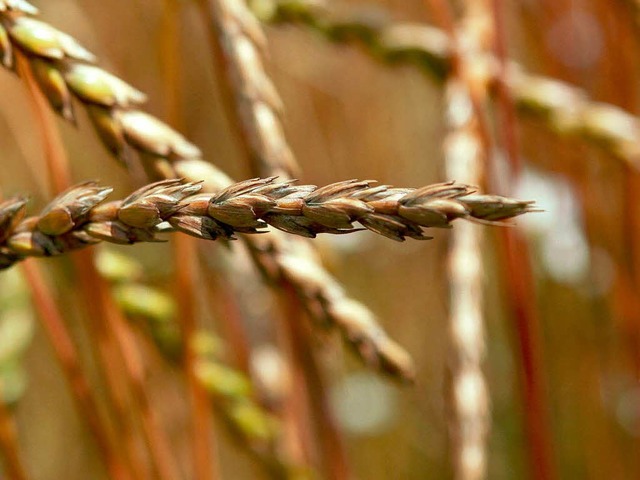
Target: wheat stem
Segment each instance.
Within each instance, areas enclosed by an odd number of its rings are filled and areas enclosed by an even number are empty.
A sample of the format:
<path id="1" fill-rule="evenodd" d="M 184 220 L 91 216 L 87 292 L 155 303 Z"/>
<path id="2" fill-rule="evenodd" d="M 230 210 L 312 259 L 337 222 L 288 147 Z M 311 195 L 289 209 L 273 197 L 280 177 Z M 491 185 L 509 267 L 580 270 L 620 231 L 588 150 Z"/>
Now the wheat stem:
<path id="1" fill-rule="evenodd" d="M 0 451 L 7 474 L 13 480 L 27 480 L 30 478 L 20 456 L 18 442 L 16 427 L 14 418 L 8 407 L 3 400 L 0 400 Z M 0 397 L 1 399 L 2 391 L 0 387 Z"/>
<path id="2" fill-rule="evenodd" d="M 179 310 L 179 319 L 183 338 L 185 342 L 184 346 L 182 362 L 186 375 L 192 414 L 191 436 L 193 461 L 195 478 L 205 480 L 212 480 L 219 477 L 217 464 L 213 461 L 216 457 L 214 453 L 214 439 L 211 431 L 212 427 L 212 420 L 208 397 L 202 384 L 198 379 L 196 370 L 198 358 L 195 342 L 197 327 L 196 321 L 195 302 L 192 295 L 195 290 L 195 276 L 196 246 L 191 238 L 176 238 L 175 243 L 176 256 L 185 265 L 177 271 L 176 280 L 177 298 Z"/>
<path id="3" fill-rule="evenodd" d="M 84 374 L 78 354 L 72 339 L 69 334 L 55 302 L 36 264 L 32 262 L 24 262 L 23 267 L 23 272 L 30 285 L 34 304 L 62 369 L 73 393 L 73 397 L 89 428 L 95 438 L 99 451 L 102 455 L 112 478 L 117 479 L 132 479 L 113 449 L 113 437 L 100 416 L 97 400 Z"/>
<path id="4" fill-rule="evenodd" d="M 299 298 L 291 286 L 284 292 L 288 295 L 289 313 L 285 318 L 292 351 L 292 360 L 301 370 L 301 382 L 305 392 L 305 399 L 309 405 L 313 422 L 315 436 L 319 439 L 320 453 L 324 467 L 324 478 L 335 480 L 346 480 L 351 478 L 349 463 L 345 451 L 344 442 L 337 425 L 330 411 L 324 387 L 325 383 L 310 345 L 310 336 L 304 325 L 300 320 L 303 312 Z"/>
<path id="5" fill-rule="evenodd" d="M 477 225 L 464 224 L 452 233 L 448 259 L 450 311 L 449 315 L 450 359 L 449 363 L 451 403 L 450 431 L 455 478 L 461 480 L 480 480 L 487 477 L 487 452 L 486 445 L 490 427 L 489 396 L 486 382 L 482 369 L 486 350 L 483 311 L 484 298 L 482 285 L 483 269 L 481 252 L 485 237 Z M 450 36 L 454 51 L 452 58 L 452 71 L 445 85 L 446 119 L 448 130 L 444 143 L 445 166 L 448 178 L 461 178 L 464 182 L 479 184 L 484 181 L 486 164 L 490 153 L 490 141 L 483 112 L 487 92 L 485 81 L 477 76 L 474 60 L 486 50 L 490 31 L 487 22 L 486 1 L 463 2 L 463 15 L 456 26 L 449 5 L 442 0 L 431 0 L 429 4 Z"/>
<path id="6" fill-rule="evenodd" d="M 522 368 L 520 375 L 522 394 L 524 401 L 525 432 L 527 437 L 529 462 L 532 471 L 537 479 L 555 479 L 557 475 L 554 469 L 553 448 L 553 437 L 550 427 L 543 372 L 545 371 L 542 357 L 540 325 L 536 307 L 531 300 L 535 291 L 534 277 L 531 268 L 531 259 L 527 241 L 520 232 L 514 230 L 509 232 L 501 232 L 499 236 L 502 246 L 498 250 L 504 264 L 504 279 L 508 286 L 511 314 L 516 323 L 515 329 Z M 496 39 L 495 48 L 498 65 L 496 81 L 497 89 L 497 102 L 502 139 L 511 169 L 511 180 L 517 179 L 521 172 L 521 162 L 519 154 L 519 144 L 516 130 L 515 107 L 511 93 L 507 87 L 510 73 L 507 64 L 506 32 L 504 16 L 505 6 L 501 0 L 492 0 Z"/>

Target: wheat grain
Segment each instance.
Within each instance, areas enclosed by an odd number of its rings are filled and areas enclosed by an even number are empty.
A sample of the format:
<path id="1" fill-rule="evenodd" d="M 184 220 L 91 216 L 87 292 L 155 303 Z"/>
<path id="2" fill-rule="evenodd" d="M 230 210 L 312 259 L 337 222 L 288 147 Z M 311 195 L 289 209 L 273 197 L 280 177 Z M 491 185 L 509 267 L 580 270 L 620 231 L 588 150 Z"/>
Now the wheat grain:
<path id="1" fill-rule="evenodd" d="M 332 41 L 345 42 L 357 42 L 371 55 L 391 63 L 399 62 L 413 64 L 425 70 L 441 83 L 451 69 L 453 50 L 447 35 L 439 29 L 419 23 L 392 22 L 388 13 L 378 8 L 340 8 L 335 4 L 327 5 L 323 0 L 253 0 L 254 10 L 266 21 L 302 24 L 315 30 Z M 591 100 L 584 90 L 558 80 L 529 73 L 514 61 L 507 63 L 508 87 L 520 114 L 540 120 L 542 124 L 560 136 L 573 136 L 583 138 L 636 169 L 640 168 L 640 118 L 612 104 Z M 492 55 L 478 55 L 474 63 L 481 67 L 492 90 L 498 80 L 499 74 L 498 64 Z"/>
<path id="2" fill-rule="evenodd" d="M 354 221 L 373 232 L 401 242 L 404 238 L 429 239 L 422 228 L 449 228 L 453 220 L 461 218 L 488 224 L 501 224 L 505 220 L 533 210 L 532 203 L 497 196 L 476 194 L 471 187 L 453 182 L 432 185 L 416 189 L 373 186 L 371 181 L 344 181 L 322 187 L 281 182 L 272 177 L 265 179 L 254 179 L 234 184 L 215 194 L 199 193 L 202 184 L 177 180 L 166 180 L 144 186 L 123 200 L 103 203 L 112 189 L 87 182 L 65 191 L 44 208 L 41 215 L 24 219 L 26 203 L 24 198 L 14 198 L 0 204 L 0 268 L 7 268 L 17 261 L 30 256 L 55 256 L 103 241 L 119 244 L 159 241 L 157 234 L 171 228 L 205 240 L 234 239 L 234 233 L 260 233 L 269 225 L 292 234 L 313 238 L 319 233 L 343 234 L 363 230 L 354 226 Z"/>
<path id="3" fill-rule="evenodd" d="M 459 218 L 494 224 L 532 210 L 531 202 L 523 202 L 496 196 L 474 194 L 470 187 L 453 183 L 440 184 L 414 189 L 373 186 L 367 181 L 347 181 L 318 188 L 307 185 L 299 186 L 269 178 L 243 181 L 214 194 L 197 193 L 202 185 L 174 180 L 162 181 L 142 188 L 124 200 L 101 204 L 112 189 L 85 183 L 62 194 L 45 208 L 41 216 L 23 219 L 26 201 L 20 197 L 0 204 L 0 268 L 5 268 L 28 256 L 53 256 L 102 241 L 124 244 L 158 240 L 157 235 L 168 223 L 175 229 L 203 239 L 234 238 L 235 232 L 260 233 L 267 224 L 295 234 L 312 237 L 319 233 L 348 233 L 360 230 L 351 224 L 356 221 L 371 231 L 400 241 L 406 236 L 426 240 L 422 227 L 448 228 L 454 219 Z M 345 297 L 343 290 L 329 281 L 312 261 L 300 262 L 300 252 L 279 252 L 275 258 L 271 251 L 253 249 L 253 253 L 272 278 L 282 275 L 296 285 L 314 316 L 337 326 L 368 364 L 404 378 L 413 378 L 411 360 L 401 347 L 388 338 L 364 306 Z"/>

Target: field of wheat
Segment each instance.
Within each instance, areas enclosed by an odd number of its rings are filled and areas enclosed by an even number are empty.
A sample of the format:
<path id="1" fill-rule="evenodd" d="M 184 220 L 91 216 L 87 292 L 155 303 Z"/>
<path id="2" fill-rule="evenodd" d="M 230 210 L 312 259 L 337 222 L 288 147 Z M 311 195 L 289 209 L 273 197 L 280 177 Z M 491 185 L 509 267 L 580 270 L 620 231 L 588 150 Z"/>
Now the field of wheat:
<path id="1" fill-rule="evenodd" d="M 628 479 L 640 476 L 640 115 L 640 3 L 631 0 L 111 0 L 0 0 L 0 383 L 0 479 L 234 480 L 251 479 Z"/>

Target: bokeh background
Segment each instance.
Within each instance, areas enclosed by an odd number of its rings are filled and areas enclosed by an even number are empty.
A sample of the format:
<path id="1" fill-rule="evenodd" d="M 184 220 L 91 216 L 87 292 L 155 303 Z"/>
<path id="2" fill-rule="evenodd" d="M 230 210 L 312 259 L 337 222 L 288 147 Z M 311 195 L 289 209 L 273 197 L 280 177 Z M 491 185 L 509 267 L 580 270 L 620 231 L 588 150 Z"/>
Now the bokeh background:
<path id="1" fill-rule="evenodd" d="M 640 476 L 640 210 L 640 180 L 636 168 L 578 136 L 559 136 L 543 122 L 518 115 L 517 128 L 525 168 L 520 179 L 500 193 L 535 200 L 544 211 L 517 219 L 530 244 L 535 282 L 530 291 L 540 324 L 535 328 L 541 361 L 537 366 L 544 394 L 554 478 L 625 479 Z M 327 378 L 327 392 L 343 434 L 355 477 L 363 479 L 438 479 L 452 476 L 448 437 L 446 382 L 448 354 L 446 252 L 450 232 L 442 230 L 431 241 L 398 243 L 364 232 L 338 237 L 322 236 L 316 242 L 329 269 L 351 294 L 377 313 L 388 333 L 409 351 L 417 363 L 416 385 L 403 385 L 366 370 L 335 342 L 318 344 Z M 286 104 L 285 131 L 304 172 L 302 181 L 319 185 L 350 178 L 375 179 L 387 184 L 415 187 L 444 180 L 442 142 L 444 134 L 442 85 L 412 65 L 385 65 L 354 45 L 335 45 L 304 27 L 267 26 L 270 56 L 268 68 Z M 169 122 L 202 148 L 206 158 L 236 178 L 248 178 L 249 171 L 227 118 L 203 23 L 193 1 L 114 0 L 102 1 L 51 0 L 32 2 L 41 9 L 41 18 L 76 37 L 101 59 L 101 65 L 150 95 L 146 110 Z M 620 0 L 505 0 L 508 54 L 532 72 L 572 83 L 594 99 L 638 113 L 640 30 L 635 2 Z M 104 473 L 43 334 L 37 329 L 23 361 L 26 387 L 15 407 L 21 450 L 34 480 L 104 478 Z M 533 478 L 525 429 L 525 393 L 516 325 L 507 308 L 509 282 L 500 266 L 495 229 L 487 227 L 488 238 L 483 250 L 485 269 L 487 352 L 485 370 L 491 399 L 492 423 L 489 441 L 489 479 Z M 5 71 L 0 77 L 0 185 L 4 194 L 29 193 L 33 212 L 51 198 L 45 177 L 42 145 L 34 131 L 33 110 L 18 77 Z M 116 188 L 117 196 L 132 191 L 128 178 L 103 149 L 80 108 L 78 128 L 58 120 L 76 180 L 97 179 Z M 184 427 L 187 416 L 180 377 L 161 368 L 150 368 L 149 384 L 177 452 L 186 460 Z M 42 259 L 70 325 L 87 350 L 82 307 L 77 300 L 73 276 L 63 259 Z M 423 0 L 341 1 L 379 18 L 436 24 Z M 170 246 L 139 245 L 120 250 L 142 261 L 149 281 L 166 290 L 173 288 Z M 259 478 L 259 473 L 222 427 L 216 430 L 223 479 Z M 252 302 L 274 302 L 268 295 L 254 295 Z M 10 272 L 1 272 L 0 282 L 10 282 Z M 149 363 L 157 367 L 159 361 L 150 354 Z M 215 311 L 208 321 L 217 328 Z M 91 352 L 84 351 L 90 369 Z M 499 143 L 493 154 L 503 155 Z"/>

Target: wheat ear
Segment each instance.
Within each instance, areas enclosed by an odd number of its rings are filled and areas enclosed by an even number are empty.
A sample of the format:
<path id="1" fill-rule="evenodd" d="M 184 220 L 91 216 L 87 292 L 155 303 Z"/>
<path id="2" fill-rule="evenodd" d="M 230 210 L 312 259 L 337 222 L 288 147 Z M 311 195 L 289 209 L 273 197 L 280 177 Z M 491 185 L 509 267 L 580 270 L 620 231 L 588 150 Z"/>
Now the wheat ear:
<path id="1" fill-rule="evenodd" d="M 23 198 L 13 198 L 0 204 L 0 268 L 6 268 L 25 257 L 58 255 L 103 241 L 120 244 L 158 241 L 157 233 L 174 229 L 202 239 L 214 240 L 218 238 L 233 239 L 235 233 L 260 233 L 268 225 L 293 234 L 314 238 L 318 233 L 342 234 L 363 230 L 352 225 L 356 221 L 369 230 L 395 240 L 407 238 L 428 239 L 422 228 L 449 228 L 453 220 L 460 218 L 491 224 L 502 224 L 504 220 L 532 211 L 532 204 L 499 196 L 475 194 L 473 188 L 452 182 L 432 185 L 416 189 L 372 186 L 370 181 L 345 181 L 318 188 L 311 185 L 296 185 L 290 182 L 278 182 L 273 178 L 241 181 L 215 194 L 199 193 L 202 184 L 177 180 L 165 180 L 144 186 L 123 200 L 102 203 L 113 189 L 89 182 L 71 188 L 54 199 L 39 216 L 24 219 L 27 201 Z"/>
<path id="2" fill-rule="evenodd" d="M 246 146 L 253 173 L 260 176 L 277 176 L 284 179 L 299 177 L 300 168 L 285 137 L 281 118 L 284 108 L 279 95 L 265 68 L 264 59 L 266 54 L 267 42 L 260 23 L 248 8 L 244 0 L 198 0 L 212 40 L 212 49 L 217 59 L 217 64 L 224 71 L 229 94 L 224 98 L 236 100 L 229 107 L 229 114 L 236 120 L 234 124 L 240 128 L 243 142 Z"/>
<path id="3" fill-rule="evenodd" d="M 438 81 L 444 81 L 452 66 L 453 48 L 447 35 L 442 31 L 427 24 L 392 22 L 388 13 L 376 8 L 376 15 L 371 15 L 371 8 L 339 8 L 334 4 L 329 7 L 323 0 L 255 0 L 255 11 L 266 21 L 293 23 L 304 25 L 313 29 L 332 41 L 345 42 L 358 42 L 367 53 L 389 63 L 409 63 L 427 71 Z M 515 62 L 507 62 L 508 78 L 508 87 L 520 114 L 540 120 L 542 124 L 560 136 L 580 137 L 627 163 L 634 169 L 640 168 L 640 118 L 612 104 L 591 100 L 585 91 L 564 82 L 538 75 L 531 74 Z M 483 69 L 492 91 L 499 80 L 498 62 L 492 55 L 486 54 L 475 59 L 475 63 Z"/>

